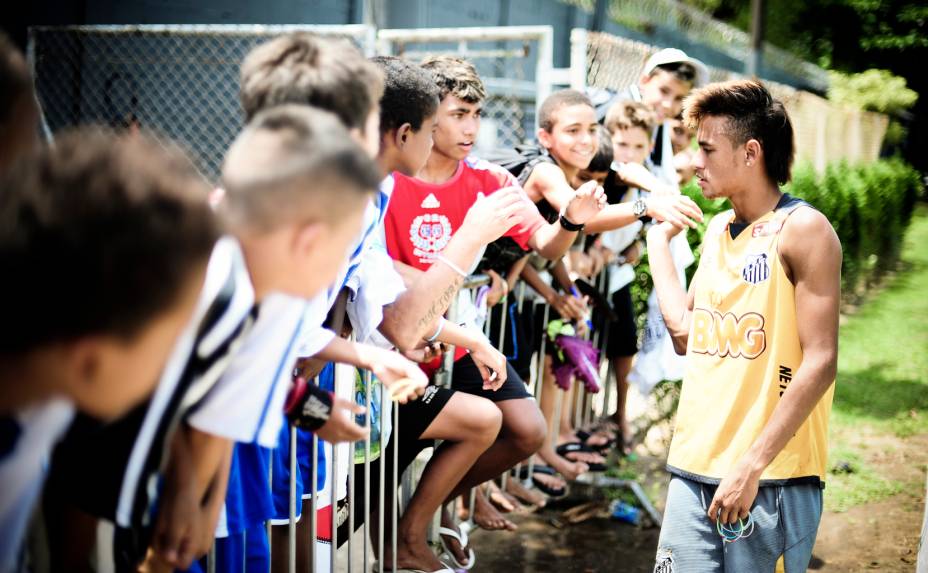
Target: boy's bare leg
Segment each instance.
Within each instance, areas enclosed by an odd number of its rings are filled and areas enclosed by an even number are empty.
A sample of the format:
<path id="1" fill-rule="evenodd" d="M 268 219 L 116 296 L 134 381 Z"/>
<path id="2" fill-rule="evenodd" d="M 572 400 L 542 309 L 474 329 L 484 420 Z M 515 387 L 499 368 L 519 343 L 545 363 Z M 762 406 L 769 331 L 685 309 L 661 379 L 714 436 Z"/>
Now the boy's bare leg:
<path id="1" fill-rule="evenodd" d="M 501 420 L 500 411 L 485 399 L 458 392 L 449 399 L 446 406 L 420 437 L 425 440 L 436 439 L 446 440 L 435 452 L 426 467 L 415 491 L 398 525 L 396 562 L 398 568 L 410 568 L 431 571 L 442 568 L 442 564 L 429 548 L 426 536 L 428 525 L 437 509 L 449 496 L 450 491 L 464 476 L 479 457 L 493 443 L 500 431 Z M 371 519 L 371 536 L 375 546 L 378 537 L 376 514 Z M 391 547 L 385 543 L 383 555 L 385 564 L 392 564 Z M 384 532 L 384 540 L 391 538 L 388 530 Z M 385 522 L 385 529 L 389 529 L 389 524 Z"/>
<path id="2" fill-rule="evenodd" d="M 623 453 L 627 453 L 631 446 L 630 442 L 632 438 L 631 430 L 626 415 L 626 408 L 628 388 L 628 383 L 627 379 L 632 367 L 633 356 L 612 357 L 611 360 L 615 371 L 617 403 L 616 410 L 612 416 L 612 420 L 619 426 L 619 437 Z"/>
<path id="3" fill-rule="evenodd" d="M 312 567 L 315 541 L 310 538 L 311 500 L 305 498 L 302 502 L 301 518 L 296 525 L 295 537 L 296 557 L 296 571 L 312 571 Z M 271 571 L 277 573 L 286 573 L 289 569 L 289 524 L 276 525 L 271 528 Z"/>
<path id="4" fill-rule="evenodd" d="M 525 460 L 541 448 L 544 443 L 546 433 L 544 419 L 534 399 L 525 398 L 501 401 L 494 403 L 502 413 L 502 428 L 496 441 L 483 453 L 453 490 L 447 501 L 490 479 L 494 479 L 520 462 Z"/>

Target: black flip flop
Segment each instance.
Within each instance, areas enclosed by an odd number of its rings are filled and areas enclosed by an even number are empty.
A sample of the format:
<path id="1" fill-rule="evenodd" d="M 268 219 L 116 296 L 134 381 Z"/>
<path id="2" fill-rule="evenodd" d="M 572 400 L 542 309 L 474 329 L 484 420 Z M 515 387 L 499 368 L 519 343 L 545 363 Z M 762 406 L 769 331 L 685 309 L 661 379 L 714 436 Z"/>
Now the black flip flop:
<path id="1" fill-rule="evenodd" d="M 575 434 L 581 441 L 583 445 L 594 450 L 602 455 L 607 455 L 609 450 L 618 442 L 614 439 L 609 439 L 606 443 L 597 445 L 587 444 L 588 440 L 592 437 L 595 432 L 588 432 L 584 430 L 576 430 Z"/>
<path id="2" fill-rule="evenodd" d="M 573 453 L 593 453 L 601 455 L 598 451 L 579 442 L 570 442 L 557 446 L 556 453 L 572 462 L 579 461 L 568 458 L 566 454 Z M 598 473 L 605 472 L 607 468 L 604 463 L 592 462 L 583 462 L 587 464 L 589 472 Z"/>
<path id="3" fill-rule="evenodd" d="M 551 497 L 563 497 L 566 493 L 566 487 L 558 488 L 553 488 L 539 480 L 535 480 L 533 475 L 532 480 L 533 485 L 540 491 Z M 534 465 L 532 469 L 533 473 L 537 473 L 546 475 L 555 476 L 559 474 L 551 467 L 546 465 Z M 519 475 L 520 479 L 525 479 L 528 475 L 528 465 L 520 467 Z"/>

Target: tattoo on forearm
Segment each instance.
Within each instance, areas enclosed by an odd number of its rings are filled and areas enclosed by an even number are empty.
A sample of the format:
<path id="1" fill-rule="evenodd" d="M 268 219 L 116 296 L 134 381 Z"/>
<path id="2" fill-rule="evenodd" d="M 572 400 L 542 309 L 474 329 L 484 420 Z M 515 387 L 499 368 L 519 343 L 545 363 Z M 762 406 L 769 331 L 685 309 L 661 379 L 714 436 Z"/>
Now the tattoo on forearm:
<path id="1" fill-rule="evenodd" d="M 456 277 L 453 281 L 441 294 L 433 303 L 430 308 L 424 316 L 419 319 L 418 326 L 421 329 L 426 328 L 432 324 L 436 317 L 443 315 L 445 311 L 450 305 L 464 281 L 461 277 Z"/>

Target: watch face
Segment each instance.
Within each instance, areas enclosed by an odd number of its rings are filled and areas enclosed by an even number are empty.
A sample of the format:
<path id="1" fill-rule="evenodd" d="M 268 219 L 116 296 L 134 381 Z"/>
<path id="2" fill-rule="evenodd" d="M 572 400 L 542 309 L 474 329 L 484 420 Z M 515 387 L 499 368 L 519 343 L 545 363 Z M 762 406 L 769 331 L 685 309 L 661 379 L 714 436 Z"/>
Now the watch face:
<path id="1" fill-rule="evenodd" d="M 639 199 L 634 202 L 633 212 L 635 216 L 640 217 L 645 214 L 646 210 L 646 203 L 641 199 Z"/>

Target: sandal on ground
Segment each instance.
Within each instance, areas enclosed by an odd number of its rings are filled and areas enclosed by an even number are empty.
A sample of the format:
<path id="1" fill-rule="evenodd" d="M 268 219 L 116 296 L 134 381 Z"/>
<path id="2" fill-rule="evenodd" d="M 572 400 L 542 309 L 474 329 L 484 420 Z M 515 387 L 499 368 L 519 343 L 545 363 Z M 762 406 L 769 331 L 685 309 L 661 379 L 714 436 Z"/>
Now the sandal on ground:
<path id="1" fill-rule="evenodd" d="M 446 567 L 430 572 L 418 569 L 406 568 L 399 568 L 395 570 L 391 570 L 384 568 L 384 573 L 455 573 L 457 571 L 447 566 Z M 378 562 L 374 561 L 371 566 L 371 573 L 376 573 L 380 570 Z"/>
<path id="2" fill-rule="evenodd" d="M 475 554 L 472 548 L 468 550 L 469 541 L 466 532 L 462 529 L 460 533 L 450 528 L 444 527 L 440 527 L 439 532 L 439 537 L 444 553 L 450 560 L 456 569 L 470 570 L 475 562 Z M 443 536 L 447 536 L 456 539 L 461 546 L 462 551 L 468 551 L 468 560 L 466 565 L 459 563 L 455 557 L 448 544 L 445 540 Z"/>

